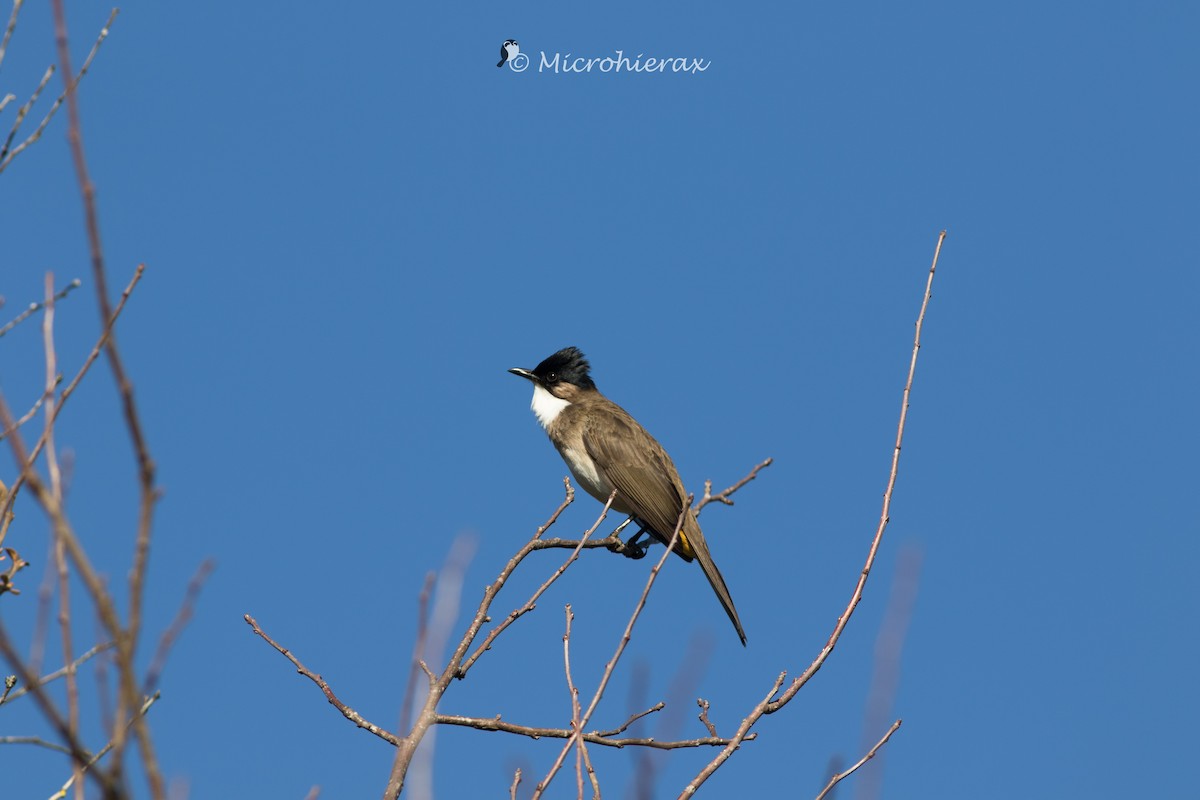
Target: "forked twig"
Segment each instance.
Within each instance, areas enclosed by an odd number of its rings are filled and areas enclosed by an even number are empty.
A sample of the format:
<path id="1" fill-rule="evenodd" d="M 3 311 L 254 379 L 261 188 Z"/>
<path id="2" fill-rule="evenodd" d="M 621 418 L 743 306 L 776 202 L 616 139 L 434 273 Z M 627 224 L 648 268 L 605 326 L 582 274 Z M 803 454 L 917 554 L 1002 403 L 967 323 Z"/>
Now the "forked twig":
<path id="1" fill-rule="evenodd" d="M 4 145 L 0 150 L 0 174 L 23 151 L 38 140 L 63 103 L 86 74 L 101 45 L 107 37 L 110 28 L 120 9 L 114 8 L 84 61 L 80 71 L 56 100 L 32 134 L 10 151 L 9 149 L 19 126 L 55 70 L 54 66 L 50 67 L 33 95 L 22 110 Z M 14 8 L 13 22 L 15 23 L 16 8 Z"/>
<path id="2" fill-rule="evenodd" d="M 650 591 L 654 584 L 660 571 L 673 551 L 690 508 L 692 499 L 690 496 L 683 506 L 672 534 L 659 560 L 652 569 L 642 593 L 633 611 L 622 636 L 612 657 L 607 664 L 589 706 L 582 716 L 571 737 L 564 746 L 546 776 L 535 788 L 531 800 L 538 800 L 561 767 L 569 750 L 582 737 L 582 728 L 587 724 L 599 703 L 621 657 L 625 648 L 632 637 L 632 630 L 646 604 Z M 614 498 L 610 497 L 609 504 Z"/>
<path id="3" fill-rule="evenodd" d="M 729 487 L 715 495 L 711 493 L 712 481 L 706 479 L 704 494 L 694 508 L 698 517 L 701 510 L 711 502 L 718 502 L 730 506 L 735 505 L 731 496 L 747 484 L 755 479 L 760 471 L 773 464 L 773 458 L 768 458 L 758 464 L 744 477 Z"/>

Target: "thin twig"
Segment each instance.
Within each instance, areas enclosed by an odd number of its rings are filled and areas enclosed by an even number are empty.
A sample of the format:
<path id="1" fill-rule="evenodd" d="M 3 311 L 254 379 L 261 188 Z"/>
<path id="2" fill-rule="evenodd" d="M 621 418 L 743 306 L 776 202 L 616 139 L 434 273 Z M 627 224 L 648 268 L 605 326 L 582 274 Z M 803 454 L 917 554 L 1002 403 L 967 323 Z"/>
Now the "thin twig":
<path id="1" fill-rule="evenodd" d="M 26 414 L 16 420 L 14 427 L 18 429 L 30 421 L 35 416 L 49 395 L 42 393 L 37 399 Z M 12 431 L 5 429 L 0 432 L 0 441 L 7 437 Z M 62 376 L 58 375 L 56 379 L 55 386 L 62 383 Z"/>
<path id="2" fill-rule="evenodd" d="M 133 725 L 136 720 L 144 717 L 150 708 L 160 698 L 160 693 L 156 693 L 145 699 L 134 718 L 128 721 L 126 727 Z M 93 766 L 104 756 L 114 748 L 115 740 L 112 740 L 84 765 L 83 771 L 87 771 Z M 50 800 L 60 800 L 65 797 L 67 792 L 75 781 L 77 776 L 72 775 L 59 791 L 50 797 Z"/>
<path id="3" fill-rule="evenodd" d="M 357 726 L 385 740 L 397 747 L 403 740 L 386 730 L 370 722 L 340 700 L 322 677 L 305 667 L 290 651 L 279 644 L 262 630 L 254 618 L 247 614 L 243 618 L 254 632 L 294 665 L 298 673 L 308 678 L 320 688 L 331 705 L 338 709 L 340 713 Z"/>
<path id="4" fill-rule="evenodd" d="M 693 509 L 698 516 L 701 510 L 711 502 L 718 502 L 730 506 L 735 505 L 731 496 L 747 484 L 755 479 L 760 471 L 773 463 L 773 458 L 768 458 L 758 464 L 744 477 L 729 487 L 715 495 L 711 493 L 712 480 L 705 480 L 705 493 Z"/>
<path id="5" fill-rule="evenodd" d="M 17 678 L 32 695 L 46 721 L 53 727 L 75 760 L 86 762 L 92 757 L 67 722 L 36 676 L 29 671 L 28 666 L 17 652 L 0 617 L 0 654 L 13 670 Z M 119 797 L 117 786 L 111 776 L 101 771 L 90 773 L 100 786 L 104 797 Z"/>
<path id="6" fill-rule="evenodd" d="M 76 375 L 60 395 L 51 420 L 52 424 L 61 413 L 67 399 L 71 396 L 91 367 L 107 343 L 130 295 L 145 271 L 145 264 L 139 264 L 113 312 L 112 316 L 108 318 L 96 343 Z M 24 484 L 45 444 L 44 435 L 38 441 L 26 458 L 22 447 L 20 456 L 16 443 L 12 444 L 19 464 L 23 465 L 22 471 L 14 482 L 7 494 L 0 503 L 0 544 L 4 542 L 12 517 L 11 511 L 18 492 Z M 9 420 L 1 420 L 3 427 L 11 437 L 16 434 L 15 425 Z"/>
<path id="7" fill-rule="evenodd" d="M 665 703 L 660 701 L 653 706 L 643 711 L 633 714 L 627 721 L 617 728 L 599 732 L 596 734 L 601 737 L 611 737 L 621 733 L 628 729 L 634 722 L 651 714 L 660 711 L 665 707 Z"/>
<path id="8" fill-rule="evenodd" d="M 444 714 L 436 714 L 436 723 L 440 724 L 474 728 L 481 731 L 506 733 L 523 736 L 533 739 L 567 739 L 575 736 L 572 728 L 551 728 L 528 726 L 507 722 L 500 717 L 484 718 Z M 615 748 L 640 747 L 662 750 L 668 750 L 707 747 L 722 747 L 730 743 L 732 738 L 702 737 L 685 740 L 659 740 L 652 737 L 638 737 L 616 738 L 607 731 L 593 731 L 580 734 L 586 743 Z M 755 734 L 749 734 L 744 740 L 751 741 L 755 739 Z"/>
<path id="9" fill-rule="evenodd" d="M 33 133 L 20 144 L 5 155 L 0 154 L 0 174 L 23 151 L 38 140 L 63 103 L 86 74 L 102 43 L 107 37 L 110 28 L 120 9 L 114 8 L 92 47 L 79 72 L 74 79 L 57 99 Z M 65 60 L 69 68 L 69 58 L 63 59 L 60 47 L 60 62 Z M 11 134 L 4 147 L 5 151 L 12 139 Z M 64 70 L 64 74 L 71 75 L 69 71 Z M 56 20 L 60 17 L 56 13 Z M 65 37 L 65 25 L 63 31 Z"/>
<path id="10" fill-rule="evenodd" d="M 53 750 L 67 755 L 71 755 L 72 751 L 67 747 L 32 736 L 4 736 L 0 738 L 0 745 L 15 744 L 25 744 L 37 746 Z"/>
<path id="11" fill-rule="evenodd" d="M 8 45 L 16 26 L 19 13 L 25 0 L 13 0 L 13 8 L 2 39 L 0 42 L 0 64 L 2 64 L 7 50 Z"/>
<path id="12" fill-rule="evenodd" d="M 134 652 L 141 631 L 144 590 L 154 507 L 158 496 L 155 486 L 155 471 L 133 394 L 133 389 L 112 331 L 108 338 L 105 350 L 117 387 L 125 421 L 138 465 L 140 493 L 137 532 L 129 581 L 128 611 L 125 624 L 115 637 L 118 687 L 117 720 L 122 722 L 129 714 L 151 796 L 156 800 L 166 800 L 166 789 L 149 731 L 143 717 L 134 713 L 139 691 Z M 95 187 L 90 177 L 84 146 L 77 90 L 80 78 L 73 77 L 64 0 L 52 0 L 55 35 L 61 76 L 66 83 L 64 92 L 68 116 L 67 136 L 83 207 L 93 278 L 101 319 L 108 320 L 113 317 L 100 232 Z M 114 733 L 114 772 L 120 769 L 127 727 L 123 725 Z M 118 10 L 114 9 L 91 52 L 96 52 Z"/>
<path id="13" fill-rule="evenodd" d="M 883 736 L 861 759 L 848 769 L 833 776 L 825 787 L 814 800 L 824 800 L 837 784 L 855 772 L 868 761 L 873 758 L 880 749 L 902 725 L 902 720 L 897 719 Z"/>
<path id="14" fill-rule="evenodd" d="M 0 338 L 46 306 L 45 302 L 36 302 L 31 304 L 15 318 L 0 328 Z M 56 302 L 65 298 L 70 294 L 72 290 L 79 287 L 81 283 L 80 279 L 75 279 L 68 284 L 61 290 L 57 294 L 53 295 L 53 301 Z"/>
<path id="15" fill-rule="evenodd" d="M 52 425 L 57 376 L 56 350 L 54 340 L 55 293 L 53 272 L 45 275 L 45 295 L 43 321 L 43 335 L 46 381 L 43 395 L 46 399 L 45 428 L 47 470 L 50 478 L 50 489 L 57 507 L 61 508 L 64 496 L 61 470 L 59 466 Z M 63 658 L 67 666 L 65 679 L 67 704 L 67 726 L 75 737 L 80 729 L 80 713 L 78 685 L 74 668 L 74 652 L 71 617 L 69 570 L 63 541 L 56 536 L 53 542 L 54 564 L 58 581 L 59 612 L 57 617 L 60 629 Z M 73 778 L 81 777 L 86 761 L 72 757 Z M 83 800 L 83 782 L 76 782 L 76 793 L 78 800 Z"/>
<path id="16" fill-rule="evenodd" d="M 687 514 L 691 513 L 690 506 L 693 498 L 689 497 L 683 505 L 674 530 L 659 561 L 652 569 L 642 593 L 632 613 L 614 654 L 607 664 L 591 701 L 572 737 L 565 745 L 546 776 L 535 788 L 532 800 L 537 800 L 544 792 L 561 766 L 572 745 L 582 736 L 582 727 L 587 724 L 599 703 L 621 657 L 625 648 L 632 637 L 632 630 L 645 606 L 650 591 L 667 559 L 672 553 Z M 609 504 L 614 498 L 610 497 Z"/>
<path id="17" fill-rule="evenodd" d="M 536 532 L 533 537 L 505 566 L 498 577 L 487 587 L 472 619 L 444 669 L 432 683 L 423 707 L 417 712 L 414 724 L 397 751 L 384 793 L 385 800 L 394 800 L 402 791 L 406 776 L 418 746 L 430 729 L 437 721 L 437 707 L 450 683 L 463 675 L 466 655 L 484 625 L 491 619 L 489 612 L 495 598 L 519 564 L 538 547 L 540 537 L 573 499 L 574 491 L 568 480 L 564 480 L 566 498 L 549 521 Z M 609 507 L 607 503 L 591 529 L 584 534 L 585 541 L 605 520 Z M 566 565 L 554 574 L 561 575 Z M 572 563 L 575 554 L 566 563 Z M 476 651 L 476 659 L 482 651 Z"/>
<path id="18" fill-rule="evenodd" d="M 112 648 L 112 642 L 106 642 L 94 646 L 76 659 L 73 663 L 36 679 L 34 685 L 43 686 L 68 674 L 68 670 L 77 671 L 79 666 L 99 653 Z M 12 702 L 31 691 L 32 686 L 26 685 L 10 693 L 6 692 L 4 697 L 0 697 L 0 705 Z"/>
<path id="19" fill-rule="evenodd" d="M 8 156 L 13 141 L 26 117 L 57 70 L 54 65 L 50 65 L 44 72 L 42 77 L 27 101 L 19 107 L 13 124 L 4 142 L 0 147 L 0 173 L 9 161 Z"/>
<path id="20" fill-rule="evenodd" d="M 865 585 L 875 561 L 882 538 L 889 520 L 890 504 L 898 473 L 899 459 L 920 344 L 920 339 L 925 316 L 931 296 L 932 284 L 946 231 L 942 230 L 938 238 L 920 310 L 915 327 L 914 341 L 908 374 L 902 397 L 902 403 L 891 467 L 884 495 L 881 516 L 864 565 L 847 606 L 838 620 L 824 647 L 806 670 L 791 682 L 787 690 L 775 698 L 775 693 L 782 687 L 786 673 L 781 673 L 773 690 L 764 701 L 760 702 L 742 722 L 730 745 L 723 750 L 682 790 L 679 799 L 690 798 L 709 777 L 728 760 L 749 730 L 763 715 L 773 713 L 784 707 L 820 669 L 833 651 L 862 596 Z"/>
<path id="21" fill-rule="evenodd" d="M 412 709 L 416 688 L 416 681 L 419 668 L 423 664 L 422 657 L 428 630 L 428 612 L 429 600 L 437 574 L 431 571 L 427 575 L 423 586 L 418 598 L 417 631 L 413 649 L 412 661 L 404 698 L 401 709 L 400 724 L 402 728 L 411 724 Z"/>
<path id="22" fill-rule="evenodd" d="M 581 726 L 580 718 L 581 712 L 578 689 L 574 686 L 570 665 L 570 638 L 573 615 L 570 604 L 565 606 L 566 626 L 563 638 L 564 666 L 571 708 L 571 724 L 572 730 L 578 731 Z M 578 745 L 576 749 L 576 772 L 578 797 L 583 798 L 583 768 L 584 746 L 582 740 L 577 738 Z"/>
<path id="23" fill-rule="evenodd" d="M 718 735 L 715 727 L 709 719 L 708 714 L 710 706 L 709 702 L 702 698 L 698 698 L 697 703 L 701 710 L 698 716 L 699 721 L 703 724 L 711 736 L 715 738 Z"/>
<path id="24" fill-rule="evenodd" d="M 510 786 L 510 800 L 516 800 L 516 795 L 517 789 L 521 781 L 522 771 L 519 767 L 515 771 L 513 780 Z"/>
<path id="25" fill-rule="evenodd" d="M 577 542 L 571 554 L 530 597 L 525 604 L 509 613 L 497 626 L 490 631 L 483 641 L 457 671 L 456 678 L 464 678 L 473 664 L 487 651 L 498 636 L 519 618 L 534 609 L 537 601 L 552 584 L 559 579 L 569 566 L 576 561 L 582 548 L 604 519 L 615 497 L 615 491 L 606 503 L 599 519 Z M 548 547 L 547 540 L 539 539 L 545 528 L 540 528 L 536 534 L 509 563 L 513 568 L 531 552 Z M 573 496 L 573 491 L 567 483 L 568 497 L 555 513 L 552 522 Z"/>
<path id="26" fill-rule="evenodd" d="M 873 742 L 865 737 L 883 728 L 891 715 L 900 679 L 900 666 L 904 642 L 915 604 L 920 574 L 921 550 L 910 542 L 901 543 L 891 572 L 892 580 L 887 601 L 876 639 L 873 659 L 874 663 L 866 699 L 860 749 L 868 749 Z M 884 765 L 882 755 L 874 769 L 866 771 L 857 781 L 855 794 L 857 800 L 873 800 L 882 796 Z"/>
<path id="27" fill-rule="evenodd" d="M 155 690 L 171 648 L 186 627 L 192 616 L 201 590 L 216 566 L 215 561 L 211 558 L 203 561 L 189 582 L 182 602 L 175 618 L 160 638 L 155 654 L 147 671 L 143 687 L 143 694 L 150 694 Z"/>

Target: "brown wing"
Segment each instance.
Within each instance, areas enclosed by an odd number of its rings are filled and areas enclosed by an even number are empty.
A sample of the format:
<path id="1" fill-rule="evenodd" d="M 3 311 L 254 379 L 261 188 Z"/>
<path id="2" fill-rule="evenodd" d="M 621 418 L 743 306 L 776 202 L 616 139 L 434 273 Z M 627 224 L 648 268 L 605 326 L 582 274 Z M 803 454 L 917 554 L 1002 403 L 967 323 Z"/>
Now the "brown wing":
<path id="1" fill-rule="evenodd" d="M 583 443 L 590 457 L 604 466 L 605 476 L 634 516 L 647 525 L 651 533 L 664 544 L 669 541 L 675 529 L 685 498 L 681 482 L 673 463 L 656 440 L 630 416 L 616 405 L 606 402 L 603 407 L 590 408 L 583 430 Z M 677 551 L 690 561 L 689 557 L 677 546 Z"/>
<path id="2" fill-rule="evenodd" d="M 687 497 L 676 469 L 661 445 L 623 409 L 605 399 L 589 408 L 583 419 L 582 440 L 588 455 L 604 466 L 604 474 L 624 504 L 664 545 L 670 540 Z M 695 557 L 745 646 L 746 637 L 729 591 L 712 558 L 695 516 L 689 512 L 674 551 L 689 563 Z"/>

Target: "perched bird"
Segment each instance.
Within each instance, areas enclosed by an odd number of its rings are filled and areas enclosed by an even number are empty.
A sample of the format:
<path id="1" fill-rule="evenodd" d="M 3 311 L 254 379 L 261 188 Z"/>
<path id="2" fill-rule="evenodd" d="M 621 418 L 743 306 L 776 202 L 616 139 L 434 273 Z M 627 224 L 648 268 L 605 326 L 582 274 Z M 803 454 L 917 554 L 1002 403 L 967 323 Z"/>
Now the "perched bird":
<path id="1" fill-rule="evenodd" d="M 606 503 L 615 488 L 617 494 L 611 507 L 628 516 L 655 539 L 665 544 L 670 542 L 688 497 L 674 464 L 662 446 L 626 411 L 600 393 L 590 376 L 588 362 L 579 348 L 569 347 L 550 355 L 532 370 L 513 368 L 508 371 L 534 383 L 532 410 L 579 484 L 596 499 Z M 697 560 L 744 645 L 746 637 L 728 589 L 711 556 L 694 512 L 688 509 L 673 551 L 687 562 Z"/>
<path id="2" fill-rule="evenodd" d="M 502 44 L 500 54 L 500 60 L 496 66 L 501 67 L 507 62 L 515 58 L 521 52 L 517 40 L 509 39 Z"/>

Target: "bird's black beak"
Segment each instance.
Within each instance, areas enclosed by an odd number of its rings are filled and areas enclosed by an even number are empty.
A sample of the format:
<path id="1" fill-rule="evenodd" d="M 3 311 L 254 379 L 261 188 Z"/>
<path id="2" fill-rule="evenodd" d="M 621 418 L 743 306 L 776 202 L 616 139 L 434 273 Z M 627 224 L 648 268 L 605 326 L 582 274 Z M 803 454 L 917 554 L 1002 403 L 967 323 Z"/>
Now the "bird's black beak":
<path id="1" fill-rule="evenodd" d="M 520 368 L 510 368 L 508 372 L 530 380 L 532 382 L 537 383 L 537 380 L 533 373 L 528 370 Z"/>

